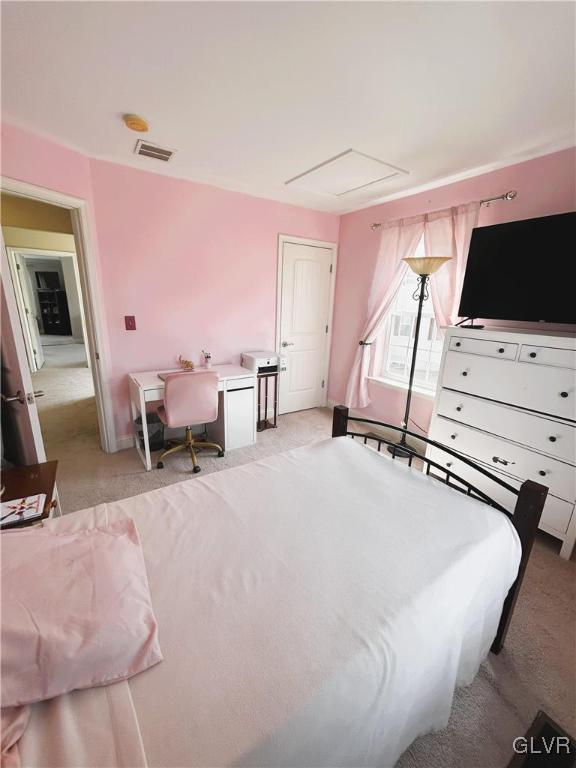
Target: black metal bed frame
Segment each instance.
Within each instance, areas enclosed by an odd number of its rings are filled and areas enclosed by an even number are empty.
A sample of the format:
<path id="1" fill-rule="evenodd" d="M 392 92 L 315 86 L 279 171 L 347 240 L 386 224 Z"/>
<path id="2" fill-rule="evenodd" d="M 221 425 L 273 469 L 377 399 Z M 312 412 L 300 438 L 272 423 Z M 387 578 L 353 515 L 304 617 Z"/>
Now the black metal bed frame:
<path id="1" fill-rule="evenodd" d="M 408 451 L 408 463 L 410 467 L 415 458 L 424 463 L 425 467 L 423 471 L 429 476 L 431 467 L 444 474 L 444 480 L 433 473 L 432 477 L 454 489 L 491 506 L 508 516 L 517 532 L 521 543 L 522 553 L 517 576 L 505 600 L 496 636 L 491 647 L 493 653 L 498 654 L 502 649 L 522 582 L 548 491 L 547 487 L 530 480 L 524 481 L 519 490 L 473 461 L 442 444 L 406 429 L 371 419 L 350 417 L 348 407 L 341 405 L 334 407 L 332 431 L 332 437 L 349 436 L 353 439 L 360 438 L 366 444 L 370 441 L 376 443 L 380 452 L 382 444 L 390 446 L 390 454 L 396 459 L 395 441 L 382 435 L 368 434 L 347 429 L 349 421 L 377 426 L 412 437 L 453 457 L 507 490 L 517 497 L 514 510 L 510 511 L 465 479 L 407 445 L 403 447 L 404 455 Z"/>

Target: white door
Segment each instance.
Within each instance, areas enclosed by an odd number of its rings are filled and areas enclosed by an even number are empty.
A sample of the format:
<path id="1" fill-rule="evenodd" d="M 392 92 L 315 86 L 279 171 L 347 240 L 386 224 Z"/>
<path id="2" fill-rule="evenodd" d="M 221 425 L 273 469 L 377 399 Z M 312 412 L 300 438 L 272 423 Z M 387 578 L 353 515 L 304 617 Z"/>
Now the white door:
<path id="1" fill-rule="evenodd" d="M 326 385 L 331 318 L 331 298 L 333 287 L 334 248 L 284 241 L 281 244 L 281 287 L 279 333 L 280 352 L 285 358 L 287 368 L 280 373 L 279 400 L 279 414 L 322 406 L 326 404 Z"/>
<path id="2" fill-rule="evenodd" d="M 32 372 L 39 370 L 44 364 L 44 355 L 39 330 L 39 322 L 34 295 L 35 288 L 31 283 L 25 260 L 21 254 L 10 249 L 9 253 L 10 265 L 14 284 L 16 302 L 18 306 L 27 354 Z"/>
<path id="3" fill-rule="evenodd" d="M 46 458 L 35 399 L 36 394 L 43 393 L 34 393 L 30 370 L 26 355 L 22 329 L 20 324 L 13 283 L 9 276 L 8 260 L 3 240 L 0 236 L 0 248 L 2 252 L 1 311 L 2 371 L 2 419 L 5 420 L 11 437 L 11 447 L 16 455 L 11 459 L 5 446 L 6 458 L 17 461 L 24 464 L 43 462 Z"/>

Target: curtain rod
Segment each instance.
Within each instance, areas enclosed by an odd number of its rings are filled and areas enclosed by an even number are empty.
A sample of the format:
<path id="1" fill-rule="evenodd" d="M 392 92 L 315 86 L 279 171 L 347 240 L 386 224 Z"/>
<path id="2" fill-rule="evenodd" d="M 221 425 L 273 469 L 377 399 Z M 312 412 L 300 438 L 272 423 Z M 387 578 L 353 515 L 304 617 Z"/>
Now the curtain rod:
<path id="1" fill-rule="evenodd" d="M 510 190 L 500 195 L 485 199 L 480 200 L 480 205 L 488 205 L 493 202 L 502 200 L 503 201 L 508 201 L 512 200 L 516 198 L 518 194 L 516 190 Z M 379 221 L 370 225 L 371 230 L 375 230 L 380 229 L 382 225 Z"/>

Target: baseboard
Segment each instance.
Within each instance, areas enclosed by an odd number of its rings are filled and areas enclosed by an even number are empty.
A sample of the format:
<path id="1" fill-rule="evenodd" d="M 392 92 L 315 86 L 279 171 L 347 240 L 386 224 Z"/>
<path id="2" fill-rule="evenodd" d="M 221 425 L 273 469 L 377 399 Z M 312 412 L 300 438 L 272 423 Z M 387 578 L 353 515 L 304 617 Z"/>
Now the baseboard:
<path id="1" fill-rule="evenodd" d="M 127 435 L 129 436 L 117 437 L 116 444 L 116 449 L 117 451 L 126 449 L 134 446 L 134 439 L 133 435 Z"/>

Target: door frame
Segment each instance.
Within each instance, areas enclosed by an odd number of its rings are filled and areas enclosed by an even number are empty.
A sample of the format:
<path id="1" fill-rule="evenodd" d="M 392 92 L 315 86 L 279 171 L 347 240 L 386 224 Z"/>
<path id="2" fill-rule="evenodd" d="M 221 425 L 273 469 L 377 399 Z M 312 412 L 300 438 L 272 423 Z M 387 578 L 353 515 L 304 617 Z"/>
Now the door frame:
<path id="1" fill-rule="evenodd" d="M 30 327 L 30 322 L 32 322 L 26 309 L 24 293 L 18 273 L 18 269 L 19 265 L 16 259 L 21 255 L 19 250 L 9 246 L 5 246 L 8 262 L 10 274 L 14 290 L 14 295 L 16 302 L 27 357 L 31 372 L 34 373 L 38 370 L 34 352 L 34 341 Z"/>
<path id="2" fill-rule="evenodd" d="M 26 398 L 34 451 L 36 455 L 36 461 L 40 463 L 46 461 L 46 457 L 37 408 L 34 403 L 33 384 L 31 377 L 31 372 L 27 364 L 28 357 L 23 333 L 20 323 L 20 316 L 10 272 L 7 253 L 2 232 L 0 227 L 0 242 L 2 270 L 2 284 L 6 305 L 10 328 L 14 341 L 16 357 L 19 362 L 20 372 Z"/>
<path id="3" fill-rule="evenodd" d="M 51 204 L 69 210 L 76 249 L 76 261 L 78 269 L 79 285 L 84 309 L 86 333 L 86 345 L 94 386 L 99 428 L 102 448 L 107 454 L 117 451 L 117 443 L 110 386 L 111 363 L 104 320 L 104 307 L 103 296 L 91 231 L 89 205 L 86 200 L 68 195 L 49 189 L 2 176 L 1 181 L 2 190 L 12 195 Z M 18 322 L 18 329 L 13 329 L 16 334 L 22 331 Z M 10 279 L 10 291 L 15 290 Z"/>
<path id="4" fill-rule="evenodd" d="M 18 255 L 24 259 L 31 258 L 40 258 L 48 260 L 56 260 L 60 261 L 64 258 L 71 258 L 76 286 L 80 300 L 80 317 L 82 329 L 83 340 L 87 348 L 88 335 L 85 317 L 84 300 L 80 283 L 80 276 L 77 256 L 75 251 L 64 251 L 45 249 L 6 246 L 6 248 L 13 277 L 13 283 L 16 276 L 14 269 L 15 269 L 14 257 Z M 91 360 L 88 356 L 88 368 Z"/>
<path id="5" fill-rule="evenodd" d="M 331 352 L 335 291 L 337 268 L 338 244 L 334 242 L 324 241 L 279 234 L 278 239 L 276 316 L 275 329 L 275 348 L 278 354 L 281 355 L 281 316 L 282 294 L 283 260 L 283 251 L 285 243 L 290 243 L 328 249 L 332 252 L 332 270 L 330 275 L 328 317 L 328 331 L 326 339 L 325 357 L 323 367 L 323 378 L 325 382 L 323 406 L 326 406 L 328 401 L 329 369 Z M 280 413 L 280 402 L 277 407 Z"/>

